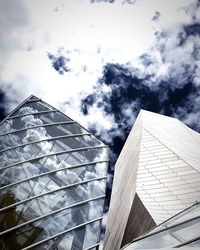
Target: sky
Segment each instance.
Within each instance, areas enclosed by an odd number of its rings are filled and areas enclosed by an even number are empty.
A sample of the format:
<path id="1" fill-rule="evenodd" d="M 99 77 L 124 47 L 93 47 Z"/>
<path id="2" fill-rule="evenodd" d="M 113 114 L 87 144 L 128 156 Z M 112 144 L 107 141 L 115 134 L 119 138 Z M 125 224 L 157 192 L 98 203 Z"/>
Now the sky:
<path id="1" fill-rule="evenodd" d="M 74 0 L 0 0 L 0 115 L 1 119 L 20 103 L 24 99 L 33 94 L 59 109 L 94 133 L 99 138 L 111 148 L 108 184 L 108 195 L 110 193 L 115 161 L 120 152 L 140 109 L 144 109 L 178 118 L 193 129 L 200 133 L 200 1 L 193 0 Z"/>

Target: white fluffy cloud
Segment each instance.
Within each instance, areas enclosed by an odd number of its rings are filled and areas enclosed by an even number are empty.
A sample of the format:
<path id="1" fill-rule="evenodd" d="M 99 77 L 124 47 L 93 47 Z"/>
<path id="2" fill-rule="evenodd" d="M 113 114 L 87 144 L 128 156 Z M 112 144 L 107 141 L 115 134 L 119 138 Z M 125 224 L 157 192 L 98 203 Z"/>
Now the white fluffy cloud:
<path id="1" fill-rule="evenodd" d="M 115 1 L 111 3 L 104 1 L 98 1 L 94 2 L 77 0 L 70 1 L 54 0 L 42 0 L 21 1 L 12 0 L 6 1 L 0 0 L 1 20 L 0 32 L 1 38 L 0 48 L 1 56 L 0 69 L 1 73 L 0 88 L 4 91 L 11 102 L 10 110 L 30 94 L 34 94 L 60 109 L 85 126 L 97 121 L 99 129 L 108 129 L 114 125 L 112 116 L 105 116 L 101 110 L 91 110 L 90 116 L 84 117 L 80 111 L 80 100 L 93 91 L 93 89 L 102 73 L 102 68 L 107 62 L 124 64 L 128 62 L 133 66 L 136 58 L 150 48 L 155 40 L 154 32 L 165 27 L 177 27 L 180 23 L 187 22 L 189 18 L 182 7 L 188 5 L 192 6 L 193 0 L 172 0 L 168 1 L 162 0 L 151 0 L 131 1 L 135 4 L 123 4 L 123 1 Z M 66 66 L 71 70 L 61 75 L 52 67 L 52 63 L 48 57 L 48 53 L 55 55 L 62 55 L 69 59 Z M 160 67 L 157 75 L 165 75 L 171 64 L 167 62 Z M 151 21 L 156 12 L 161 14 L 159 24 Z M 143 70 L 155 70 L 150 68 Z M 188 45 L 187 51 L 191 50 Z M 171 57 L 175 55 L 172 51 Z"/>

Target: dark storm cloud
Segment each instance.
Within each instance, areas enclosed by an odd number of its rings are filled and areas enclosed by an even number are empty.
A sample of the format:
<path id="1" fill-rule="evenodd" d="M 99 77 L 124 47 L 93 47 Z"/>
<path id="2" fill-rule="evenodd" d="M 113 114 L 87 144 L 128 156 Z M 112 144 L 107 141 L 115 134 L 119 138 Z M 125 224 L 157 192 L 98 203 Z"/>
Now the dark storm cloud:
<path id="1" fill-rule="evenodd" d="M 170 30 L 168 29 L 155 32 L 156 39 L 151 49 L 147 51 L 138 58 L 136 66 L 132 66 L 128 63 L 124 65 L 115 63 L 108 63 L 104 66 L 102 77 L 98 80 L 98 85 L 94 88 L 94 92 L 83 99 L 81 108 L 83 114 L 88 115 L 92 112 L 92 108 L 97 107 L 106 115 L 113 118 L 113 124 L 116 127 L 106 131 L 99 131 L 98 127 L 95 123 L 91 125 L 92 132 L 101 138 L 104 142 L 110 146 L 111 152 L 111 162 L 109 172 L 110 181 L 108 185 L 107 193 L 109 194 L 114 170 L 114 164 L 120 152 L 129 133 L 133 123 L 140 109 L 143 109 L 177 118 L 184 122 L 192 128 L 200 132 L 200 83 L 199 79 L 200 73 L 200 46 L 199 42 L 200 30 L 200 25 L 194 17 L 196 13 L 190 13 L 191 17 L 191 22 Z M 159 13 L 155 13 L 154 20 L 159 21 Z M 110 91 L 104 91 L 105 85 Z"/>
<path id="2" fill-rule="evenodd" d="M 6 97 L 4 92 L 0 89 L 0 122 L 5 118 L 6 114 Z"/>
<path id="3" fill-rule="evenodd" d="M 67 65 L 67 64 L 70 60 L 64 56 L 60 55 L 56 55 L 56 56 L 50 53 L 48 53 L 48 58 L 51 60 L 53 68 L 60 74 L 62 75 L 66 72 L 70 71 L 70 70 Z"/>
<path id="4" fill-rule="evenodd" d="M 95 95 L 88 95 L 83 101 L 82 99 L 82 104 L 81 109 L 84 115 L 87 115 L 88 113 L 88 107 L 94 104 L 96 100 L 95 99 Z"/>
<path id="5" fill-rule="evenodd" d="M 188 39 L 192 36 L 195 37 L 200 37 L 200 23 L 191 23 L 193 24 L 185 25 L 184 25 L 183 29 L 178 35 L 178 37 L 180 41 L 179 40 L 179 45 L 182 46 L 186 41 Z"/>
<path id="6" fill-rule="evenodd" d="M 115 64 L 108 64 L 104 67 L 103 76 L 99 81 L 99 86 L 104 84 L 110 87 L 111 91 L 107 94 L 100 95 L 96 93 L 87 96 L 82 102 L 82 112 L 87 115 L 90 108 L 94 104 L 100 107 L 109 115 L 114 115 L 114 122 L 117 124 L 120 131 L 120 135 L 114 136 L 114 131 L 110 129 L 109 133 L 113 139 L 111 146 L 114 153 L 118 155 L 124 142 L 124 140 L 127 136 L 131 128 L 131 124 L 128 122 L 130 118 L 125 112 L 126 107 L 131 107 L 131 113 L 134 118 L 137 115 L 140 109 L 145 109 L 150 111 L 164 114 L 170 116 L 174 116 L 174 114 L 178 114 L 183 121 L 185 115 L 195 110 L 195 104 L 187 105 L 192 100 L 198 97 L 197 93 L 200 93 L 200 87 L 196 86 L 192 81 L 192 75 L 186 75 L 187 79 L 184 79 L 185 83 L 172 87 L 172 81 L 175 85 L 176 80 L 172 77 L 168 78 L 167 81 L 164 79 L 160 79 L 160 83 L 156 83 L 155 89 L 152 85 L 153 77 L 152 75 L 145 75 L 142 77 L 137 77 L 137 70 L 131 69 L 123 65 Z M 180 107 L 185 111 L 180 114 Z M 95 125 L 92 129 L 95 133 Z M 198 125 L 198 130 L 200 130 L 200 125 Z"/>

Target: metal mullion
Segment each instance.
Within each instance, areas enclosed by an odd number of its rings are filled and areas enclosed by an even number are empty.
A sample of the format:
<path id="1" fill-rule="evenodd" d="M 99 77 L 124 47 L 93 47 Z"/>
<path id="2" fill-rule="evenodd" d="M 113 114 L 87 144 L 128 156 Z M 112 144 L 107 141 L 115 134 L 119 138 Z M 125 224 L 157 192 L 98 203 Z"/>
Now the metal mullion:
<path id="1" fill-rule="evenodd" d="M 42 99 L 38 98 L 39 99 L 34 99 L 28 100 L 20 107 L 23 108 L 23 105 L 29 104 L 28 105 L 32 103 L 36 103 L 36 102 L 38 103 L 42 106 L 48 109 L 46 110 L 42 110 L 40 111 L 36 110 L 39 112 L 48 111 L 52 111 L 56 110 L 56 109 L 43 101 Z M 19 110 L 18 108 L 14 113 Z M 30 106 L 32 109 L 34 108 Z M 9 118 L 15 117 L 13 116 Z"/>
<path id="2" fill-rule="evenodd" d="M 41 99 L 42 102 L 53 109 L 55 109 L 53 106 L 47 103 Z M 72 119 L 62 112 L 63 111 L 58 110 L 57 111 L 61 113 L 66 117 L 72 120 Z"/>
<path id="3" fill-rule="evenodd" d="M 69 229 L 63 231 L 54 235 L 43 240 L 28 246 L 28 247 L 23 248 L 22 250 L 27 250 L 42 244 L 46 242 L 55 238 L 64 234 L 80 228 L 92 223 L 97 222 L 95 221 L 99 221 L 103 219 L 103 217 L 100 217 L 89 221 L 76 226 Z"/>
<path id="4" fill-rule="evenodd" d="M 66 150 L 65 150 L 58 152 L 51 153 L 44 155 L 33 158 L 30 158 L 30 159 L 19 162 L 14 163 L 10 165 L 4 167 L 0 169 L 1 172 L 3 170 L 9 168 L 25 163 L 40 159 L 44 158 L 45 157 L 56 155 L 59 155 L 65 153 L 71 153 L 75 152 L 84 151 L 92 149 L 104 148 L 108 148 L 108 146 L 102 145 L 100 145 L 98 146 L 83 147 L 74 149 Z"/>
<path id="5" fill-rule="evenodd" d="M 61 208 L 46 214 L 38 217 L 34 219 L 28 221 L 19 225 L 13 227 L 2 232 L 0 232 L 0 236 L 4 235 L 5 234 L 9 233 L 20 228 L 29 224 L 31 224 L 37 221 L 47 217 L 58 213 L 71 208 L 77 207 L 83 204 L 100 199 L 106 198 L 105 197 L 105 195 L 100 195 L 102 196 L 98 196 L 93 198 L 78 202 L 74 204 Z"/>
<path id="6" fill-rule="evenodd" d="M 0 187 L 0 191 L 6 188 L 22 183 L 27 181 L 30 180 L 40 177 L 50 174 L 54 173 L 68 169 L 71 169 L 81 167 L 83 166 L 96 164 L 101 163 L 107 163 L 110 161 L 106 160 L 101 160 L 103 161 L 97 161 L 89 162 L 81 164 L 77 164 L 75 165 L 69 166 L 59 169 L 53 170 L 43 173 L 36 175 L 32 177 L 15 182 L 2 187 Z"/>
<path id="7" fill-rule="evenodd" d="M 197 216 L 189 219 L 176 224 L 163 228 L 155 232 L 149 233 L 146 235 L 141 236 L 137 238 L 130 242 L 130 244 L 138 241 L 149 237 L 160 233 L 176 227 L 184 224 L 197 219 L 200 219 L 200 216 Z"/>
<path id="8" fill-rule="evenodd" d="M 89 130 L 85 128 L 77 121 L 76 122 L 80 127 L 88 132 L 91 132 Z M 59 112 L 68 117 L 66 114 L 59 110 L 58 109 Z M 102 143 L 96 136 L 95 138 L 101 143 Z M 71 118 L 70 117 L 70 119 L 71 119 Z"/>
<path id="9" fill-rule="evenodd" d="M 0 124 L 1 126 L 4 122 L 5 121 L 15 112 L 23 106 L 26 102 L 26 101 L 30 99 L 33 95 L 32 95 L 27 98 L 15 108 L 0 122 Z"/>
<path id="10" fill-rule="evenodd" d="M 29 185 L 31 190 L 33 191 L 32 194 L 36 193 L 34 191 L 35 186 L 37 182 L 36 182 L 32 185 L 31 186 L 31 182 L 29 179 L 28 184 Z M 35 199 L 36 202 L 40 212 L 40 214 L 43 214 L 43 211 L 38 201 L 38 199 Z M 0 234 L 1 234 L 1 233 L 0 232 Z"/>
<path id="11" fill-rule="evenodd" d="M 172 219 L 177 217 L 182 214 L 188 210 L 189 210 L 193 207 L 199 204 L 200 204 L 200 202 L 195 202 L 195 203 L 188 207 L 183 210 L 182 210 L 176 214 L 169 218 L 163 222 L 157 225 L 157 227 L 163 226 L 161 227 L 166 227 L 165 223 L 169 221 L 169 223 L 171 219 L 172 221 Z M 150 231 L 157 229 L 155 228 L 154 228 Z M 150 232 L 151 231 L 145 233 L 146 234 Z"/>
<path id="12" fill-rule="evenodd" d="M 9 117 L 5 120 L 8 120 L 18 118 L 27 116 L 31 115 L 44 114 L 45 113 L 58 112 L 58 110 L 56 109 L 52 110 L 49 110 L 36 112 L 30 113 L 19 115 Z"/>
<path id="13" fill-rule="evenodd" d="M 13 204 L 7 206 L 0 209 L 0 212 L 4 212 L 4 211 L 17 206 L 27 202 L 31 200 L 35 199 L 42 196 L 50 194 L 56 192 L 66 189 L 77 186 L 83 184 L 84 184 L 95 181 L 102 180 L 107 178 L 107 176 L 103 176 L 103 177 L 94 178 L 92 179 L 86 180 L 79 182 L 68 185 L 58 188 L 54 190 L 49 191 L 44 193 L 38 194 L 40 195 L 33 196 L 29 198 L 22 200 Z"/>
<path id="14" fill-rule="evenodd" d="M 47 141 L 49 141 L 59 139 L 66 138 L 79 137 L 87 135 L 93 135 L 90 133 L 79 133 L 77 134 L 71 134 L 59 136 L 54 137 L 46 138 L 39 140 L 33 141 L 26 143 L 11 147 L 1 150 L 0 149 L 0 153 L 10 150 L 11 150 L 22 147 L 33 144 L 42 142 Z"/>
<path id="15" fill-rule="evenodd" d="M 24 104 L 26 103 L 37 102 L 42 102 L 42 100 L 43 99 L 39 98 L 36 97 L 35 99 L 31 99 L 27 100 Z"/>
<path id="16" fill-rule="evenodd" d="M 72 120 L 72 121 L 59 122 L 55 122 L 44 124 L 33 126 L 26 128 L 24 128 L 8 132 L 1 134 L 0 135 L 1 136 L 3 136 L 16 133 L 23 131 L 30 130 L 28 129 L 33 129 L 41 127 L 44 127 L 56 125 L 71 124 L 76 123 L 76 122 Z"/>
<path id="17" fill-rule="evenodd" d="M 179 244 L 173 247 L 175 248 L 179 248 L 183 246 L 187 245 L 194 242 L 198 240 L 200 240 L 200 236 L 196 237 L 190 240 L 188 240 Z"/>
<path id="18" fill-rule="evenodd" d="M 98 242 L 98 243 L 90 247 L 83 249 L 86 250 L 90 250 L 94 248 L 94 247 L 98 247 L 100 244 L 100 242 Z"/>

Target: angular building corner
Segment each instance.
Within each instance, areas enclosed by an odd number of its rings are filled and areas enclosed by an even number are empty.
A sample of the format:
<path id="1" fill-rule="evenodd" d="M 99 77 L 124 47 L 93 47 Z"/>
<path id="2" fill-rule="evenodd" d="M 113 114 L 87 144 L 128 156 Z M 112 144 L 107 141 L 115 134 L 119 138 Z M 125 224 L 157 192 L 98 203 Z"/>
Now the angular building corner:
<path id="1" fill-rule="evenodd" d="M 102 143 L 76 122 L 35 96 L 30 96 L 1 122 L 0 127 L 0 243 L 0 249 L 16 250 L 21 249 L 98 249 L 100 240 L 100 232 L 103 213 L 108 160 L 108 147 Z"/>
<path id="2" fill-rule="evenodd" d="M 141 236 L 133 240 L 128 244 L 121 249 L 126 250 L 151 250 L 155 249 L 172 250 L 181 248 L 181 250 L 188 250 L 192 248 L 200 249 L 200 235 L 199 231 L 200 225 L 200 203 L 196 202 L 191 206 L 165 221 L 160 224 L 148 232 Z"/>
<path id="3" fill-rule="evenodd" d="M 146 111 L 141 110 L 123 148 L 121 153 L 116 163 L 111 199 L 104 245 L 104 250 L 117 250 L 129 243 L 135 238 L 143 234 L 164 221 L 172 217 L 191 206 L 200 200 L 200 135 L 176 119 Z M 138 248 L 130 247 L 130 249 L 141 249 Z M 198 216 L 200 216 L 200 211 L 199 211 Z"/>

